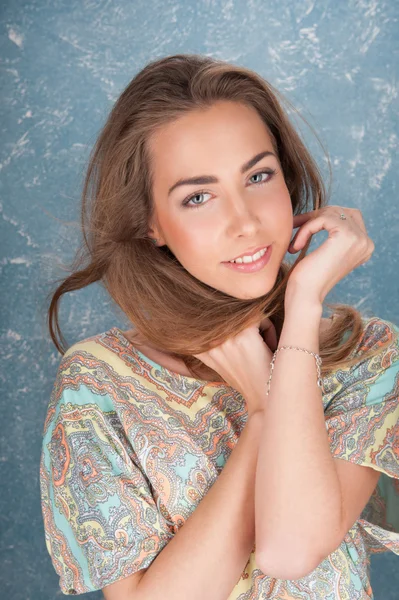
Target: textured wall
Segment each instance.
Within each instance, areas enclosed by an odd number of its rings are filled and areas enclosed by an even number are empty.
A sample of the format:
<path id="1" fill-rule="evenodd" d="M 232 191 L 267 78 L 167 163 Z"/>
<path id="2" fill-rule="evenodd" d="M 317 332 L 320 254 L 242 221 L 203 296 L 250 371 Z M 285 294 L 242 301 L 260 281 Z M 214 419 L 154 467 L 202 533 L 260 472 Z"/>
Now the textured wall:
<path id="1" fill-rule="evenodd" d="M 1 342 L 1 501 L 1 585 L 10 600 L 49 600 L 60 596 L 57 580 L 45 548 L 39 499 L 38 468 L 43 422 L 59 358 L 48 339 L 44 317 L 45 298 L 50 280 L 60 275 L 57 262 L 70 260 L 78 240 L 77 220 L 82 179 L 88 153 L 113 102 L 134 74 L 151 59 L 180 52 L 204 53 L 253 68 L 283 91 L 315 128 L 330 153 L 333 169 L 332 204 L 361 208 L 370 235 L 376 246 L 372 259 L 337 285 L 327 300 L 347 302 L 399 324 L 397 244 L 399 225 L 397 213 L 398 131 L 397 34 L 398 2 L 373 0 L 322 2 L 307 0 L 201 0 L 148 0 L 20 1 L 2 0 L 0 9 L 1 61 L 0 146 Z M 69 343 L 124 322 L 99 286 L 73 295 L 63 302 L 61 316 L 65 334 Z M 376 599 L 390 600 L 399 585 L 397 557 L 388 554 L 372 560 L 372 578 Z M 324 171 L 323 154 L 302 122 L 297 123 Z"/>

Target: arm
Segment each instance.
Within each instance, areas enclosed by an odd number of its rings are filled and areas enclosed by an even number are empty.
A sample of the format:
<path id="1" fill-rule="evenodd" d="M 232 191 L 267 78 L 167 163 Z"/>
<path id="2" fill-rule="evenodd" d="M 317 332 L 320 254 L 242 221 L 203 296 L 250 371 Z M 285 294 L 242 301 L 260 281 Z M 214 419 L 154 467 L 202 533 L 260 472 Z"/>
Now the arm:
<path id="1" fill-rule="evenodd" d="M 170 600 L 204 600 L 226 600 L 237 582 L 249 558 L 254 543 L 255 531 L 254 488 L 256 461 L 262 422 L 260 413 L 254 413 L 248 420 L 235 447 L 221 473 L 206 495 L 181 528 L 160 553 L 141 577 L 136 573 L 132 576 L 121 580 L 103 589 L 106 600 L 155 600 L 163 598 Z"/>
<path id="2" fill-rule="evenodd" d="M 329 545 L 331 538 L 337 538 L 341 520 L 341 500 L 338 478 L 330 452 L 324 417 L 321 391 L 316 384 L 317 373 L 314 357 L 295 350 L 283 350 L 278 354 L 274 367 L 269 394 L 264 410 L 263 434 L 259 450 L 256 474 L 255 499 L 257 563 L 267 575 L 291 579 L 298 578 L 320 550 L 321 544 Z M 305 348 L 313 352 L 319 353 L 319 334 L 322 306 L 294 296 L 289 303 L 287 289 L 285 319 L 278 346 L 289 345 Z"/>
<path id="3" fill-rule="evenodd" d="M 361 512 L 377 483 L 378 475 L 373 469 L 352 464 L 332 457 L 325 422 L 321 389 L 316 385 L 317 373 L 314 356 L 295 350 L 283 350 L 277 356 L 269 393 L 263 414 L 263 427 L 256 471 L 255 498 L 257 563 L 264 572 L 271 576 L 284 579 L 297 579 L 309 573 L 329 554 L 338 547 L 347 532 Z M 319 353 L 319 330 L 323 305 L 311 302 L 303 295 L 287 290 L 285 320 L 278 346 L 291 345 Z"/>

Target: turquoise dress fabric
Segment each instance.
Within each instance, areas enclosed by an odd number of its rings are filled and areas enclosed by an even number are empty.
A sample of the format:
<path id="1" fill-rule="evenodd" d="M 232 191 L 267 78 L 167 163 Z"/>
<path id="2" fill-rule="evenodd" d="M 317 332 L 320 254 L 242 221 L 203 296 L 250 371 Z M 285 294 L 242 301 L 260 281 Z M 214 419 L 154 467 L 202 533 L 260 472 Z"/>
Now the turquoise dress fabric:
<path id="1" fill-rule="evenodd" d="M 170 371 L 149 359 L 135 348 L 118 328 L 114 328 L 73 345 L 61 360 L 49 404 L 44 426 L 40 471 L 41 497 L 46 544 L 63 594 L 72 595 L 98 590 L 149 566 L 182 526 L 216 480 L 238 440 L 248 417 L 244 397 L 226 384 L 206 382 Z M 369 573 L 370 554 L 389 551 L 399 555 L 399 329 L 395 324 L 377 317 L 365 319 L 365 331 L 354 353 L 359 359 L 355 366 L 334 371 L 323 379 L 323 401 L 325 420 L 332 456 L 376 469 L 381 475 L 375 491 L 363 512 L 335 551 L 323 560 L 313 572 L 298 580 L 277 580 L 263 573 L 256 563 L 254 546 L 247 563 L 228 600 L 276 599 L 281 600 L 356 600 L 373 598 Z M 392 343 L 378 356 L 371 359 L 361 358 L 367 349 L 380 345 L 388 339 Z"/>

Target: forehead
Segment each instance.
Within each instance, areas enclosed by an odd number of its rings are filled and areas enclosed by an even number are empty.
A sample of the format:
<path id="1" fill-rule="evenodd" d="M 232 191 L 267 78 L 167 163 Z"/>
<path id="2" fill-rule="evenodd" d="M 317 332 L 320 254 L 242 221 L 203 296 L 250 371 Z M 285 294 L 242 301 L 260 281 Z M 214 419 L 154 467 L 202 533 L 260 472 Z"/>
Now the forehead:
<path id="1" fill-rule="evenodd" d="M 202 137 L 201 132 L 205 130 L 217 128 L 217 132 L 223 132 L 227 135 L 229 131 L 233 134 L 242 134 L 250 128 L 262 128 L 267 135 L 267 128 L 255 108 L 249 105 L 238 102 L 220 100 L 209 107 L 194 109 L 163 125 L 156 131 L 150 139 L 150 143 L 151 149 L 160 142 L 165 142 L 173 138 L 188 139 L 194 137 Z M 227 124 L 228 128 L 226 132 L 225 128 Z"/>
<path id="2" fill-rule="evenodd" d="M 243 163 L 256 153 L 265 150 L 273 150 L 272 142 L 265 124 L 256 110 L 252 107 L 241 103 L 229 101 L 220 101 L 205 109 L 195 109 L 185 114 L 173 121 L 162 126 L 151 137 L 148 142 L 148 146 L 155 174 L 169 180 L 181 175 L 194 175 L 206 168 L 209 174 L 218 166 L 222 167 L 228 165 L 232 168 Z"/>

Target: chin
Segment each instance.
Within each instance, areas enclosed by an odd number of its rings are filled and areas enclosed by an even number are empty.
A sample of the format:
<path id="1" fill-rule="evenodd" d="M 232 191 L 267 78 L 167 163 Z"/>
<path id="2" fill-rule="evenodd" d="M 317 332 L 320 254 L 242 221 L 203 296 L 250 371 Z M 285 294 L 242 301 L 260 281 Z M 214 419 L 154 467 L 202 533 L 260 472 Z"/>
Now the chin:
<path id="1" fill-rule="evenodd" d="M 228 295 L 237 299 L 244 300 L 253 300 L 258 299 L 268 294 L 273 288 L 269 286 L 262 286 L 262 290 L 259 286 L 253 286 L 253 289 L 247 289 L 251 286 L 247 286 L 246 289 L 238 290 L 237 287 L 232 289 L 228 288 L 224 289 L 219 287 L 215 289 L 218 289 Z"/>

